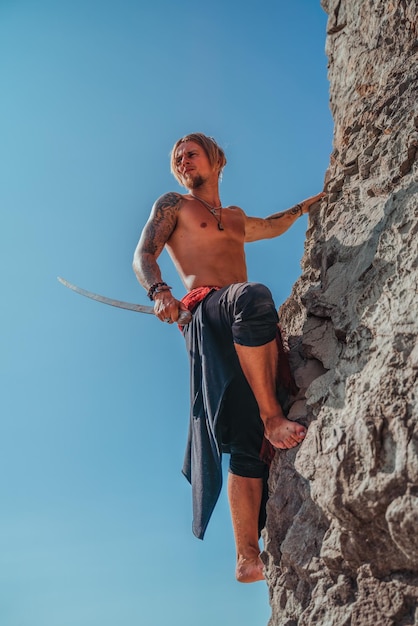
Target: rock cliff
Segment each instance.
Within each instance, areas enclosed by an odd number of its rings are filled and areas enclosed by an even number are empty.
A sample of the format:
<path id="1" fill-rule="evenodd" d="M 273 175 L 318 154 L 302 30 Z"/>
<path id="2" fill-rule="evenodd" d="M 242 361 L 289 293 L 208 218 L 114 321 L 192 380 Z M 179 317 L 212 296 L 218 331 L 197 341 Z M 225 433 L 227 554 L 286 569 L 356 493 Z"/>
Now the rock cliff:
<path id="1" fill-rule="evenodd" d="M 326 49 L 329 61 L 330 101 L 335 126 L 333 150 L 325 182 L 328 195 L 317 212 L 310 217 L 301 276 L 280 312 L 282 325 L 288 337 L 293 371 L 300 390 L 290 411 L 293 418 L 304 417 L 309 424 L 308 436 L 299 450 L 277 453 L 273 466 L 264 553 L 272 610 L 270 626 L 395 626 L 418 624 L 418 439 L 416 398 L 418 359 L 417 251 L 418 247 L 418 9 L 417 0 L 321 0 L 328 17 Z"/>

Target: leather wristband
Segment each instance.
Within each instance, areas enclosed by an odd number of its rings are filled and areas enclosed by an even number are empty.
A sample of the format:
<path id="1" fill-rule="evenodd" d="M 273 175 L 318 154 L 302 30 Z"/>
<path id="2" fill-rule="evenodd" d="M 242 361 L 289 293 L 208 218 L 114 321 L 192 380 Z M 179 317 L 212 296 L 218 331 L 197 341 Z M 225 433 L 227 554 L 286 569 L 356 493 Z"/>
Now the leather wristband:
<path id="1" fill-rule="evenodd" d="M 172 289 L 165 282 L 161 281 L 153 284 L 152 284 L 147 293 L 148 298 L 152 301 L 153 301 L 155 292 L 156 293 L 163 291 Z"/>

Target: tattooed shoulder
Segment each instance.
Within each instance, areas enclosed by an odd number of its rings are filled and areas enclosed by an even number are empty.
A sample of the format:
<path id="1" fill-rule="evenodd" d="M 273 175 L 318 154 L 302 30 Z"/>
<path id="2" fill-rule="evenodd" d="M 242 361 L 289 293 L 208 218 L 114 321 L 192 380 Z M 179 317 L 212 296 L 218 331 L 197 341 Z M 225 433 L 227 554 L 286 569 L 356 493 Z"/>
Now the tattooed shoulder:
<path id="1" fill-rule="evenodd" d="M 165 232 L 172 231 L 176 225 L 178 212 L 181 205 L 182 195 L 174 192 L 169 192 L 158 198 L 153 207 L 151 216 L 155 227 L 162 228 Z"/>
<path id="2" fill-rule="evenodd" d="M 173 192 L 168 192 L 156 200 L 154 207 L 154 212 L 157 216 L 158 213 L 160 216 L 164 213 L 176 212 L 179 210 L 182 198 L 181 194 Z"/>
<path id="3" fill-rule="evenodd" d="M 181 205 L 182 197 L 180 193 L 169 192 L 157 199 L 153 206 L 150 217 L 143 232 L 142 241 L 144 251 L 153 254 L 161 251 L 175 229 L 177 221 L 177 214 Z"/>

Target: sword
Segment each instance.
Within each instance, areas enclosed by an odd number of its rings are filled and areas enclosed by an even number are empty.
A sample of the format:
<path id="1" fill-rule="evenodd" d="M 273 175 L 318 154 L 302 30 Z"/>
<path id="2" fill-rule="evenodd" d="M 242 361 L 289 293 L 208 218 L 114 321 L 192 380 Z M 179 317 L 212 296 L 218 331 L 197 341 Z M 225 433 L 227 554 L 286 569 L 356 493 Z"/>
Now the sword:
<path id="1" fill-rule="evenodd" d="M 105 304 L 116 307 L 142 313 L 151 314 L 155 314 L 152 306 L 145 305 L 126 302 L 110 298 L 88 291 L 77 286 L 58 276 L 58 281 L 66 287 L 81 295 Z M 191 320 L 192 316 L 189 311 L 180 310 L 177 322 L 180 325 L 188 324 Z"/>

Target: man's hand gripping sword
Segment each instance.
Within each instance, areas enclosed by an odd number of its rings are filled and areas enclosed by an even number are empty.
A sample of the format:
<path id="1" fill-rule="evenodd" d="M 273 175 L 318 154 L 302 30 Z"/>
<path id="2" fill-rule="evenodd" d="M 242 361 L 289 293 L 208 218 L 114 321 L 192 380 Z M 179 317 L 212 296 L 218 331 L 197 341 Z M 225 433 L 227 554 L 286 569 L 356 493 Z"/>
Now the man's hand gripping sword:
<path id="1" fill-rule="evenodd" d="M 58 277 L 58 281 L 68 288 L 79 294 L 89 298 L 108 305 L 133 311 L 154 315 L 154 308 L 151 306 L 131 303 L 109 298 L 83 289 L 75 285 L 70 283 L 62 277 Z M 182 326 L 188 324 L 192 318 L 190 311 L 180 310 L 177 324 Z"/>

